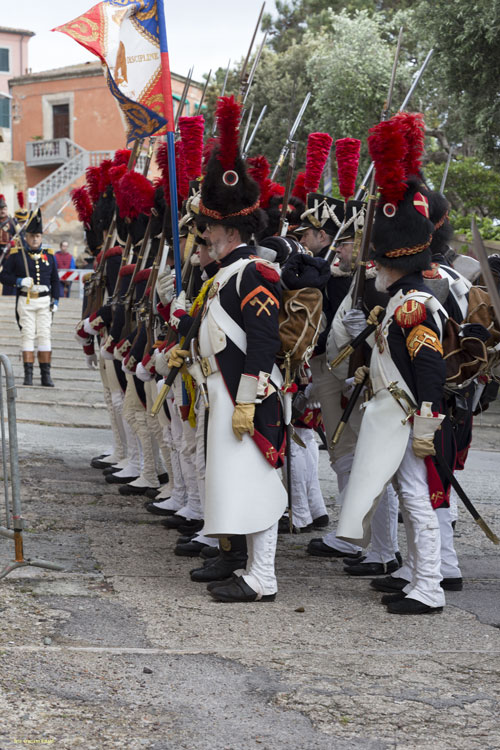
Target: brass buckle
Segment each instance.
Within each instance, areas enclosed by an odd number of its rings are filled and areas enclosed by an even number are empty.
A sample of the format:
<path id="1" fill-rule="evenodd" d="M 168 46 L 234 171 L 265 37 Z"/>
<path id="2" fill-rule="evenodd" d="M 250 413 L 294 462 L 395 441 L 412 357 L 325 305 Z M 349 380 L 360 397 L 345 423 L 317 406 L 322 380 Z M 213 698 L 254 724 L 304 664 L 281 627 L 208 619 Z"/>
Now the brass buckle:
<path id="1" fill-rule="evenodd" d="M 201 368 L 202 371 L 204 376 L 207 377 L 213 373 L 213 371 L 209 361 L 207 357 L 203 357 L 199 359 Z"/>

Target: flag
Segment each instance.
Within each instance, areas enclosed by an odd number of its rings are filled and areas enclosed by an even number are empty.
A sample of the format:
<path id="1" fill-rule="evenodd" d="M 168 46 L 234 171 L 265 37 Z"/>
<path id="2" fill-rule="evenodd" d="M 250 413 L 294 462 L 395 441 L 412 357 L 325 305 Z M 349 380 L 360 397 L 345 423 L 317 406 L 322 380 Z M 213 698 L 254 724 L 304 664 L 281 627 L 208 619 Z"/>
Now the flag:
<path id="1" fill-rule="evenodd" d="M 161 55 L 157 0 L 103 0 L 75 19 L 54 29 L 68 35 L 100 59 L 104 66 L 108 86 L 118 102 L 127 122 L 127 141 L 162 133 L 167 129 L 173 129 L 172 101 L 164 102 L 162 75 L 170 80 L 170 71 L 161 70 L 168 64 L 168 56 Z"/>

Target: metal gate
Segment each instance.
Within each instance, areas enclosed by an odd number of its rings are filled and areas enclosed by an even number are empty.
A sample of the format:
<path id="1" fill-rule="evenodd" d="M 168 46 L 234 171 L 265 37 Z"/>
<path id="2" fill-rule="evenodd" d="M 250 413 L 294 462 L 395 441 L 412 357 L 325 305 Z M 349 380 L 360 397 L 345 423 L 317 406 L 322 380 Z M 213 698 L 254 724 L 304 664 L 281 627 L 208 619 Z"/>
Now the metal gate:
<path id="1" fill-rule="evenodd" d="M 14 559 L 0 570 L 0 580 L 16 568 L 28 566 L 43 568 L 53 570 L 63 570 L 63 566 L 43 560 L 25 559 L 23 549 L 23 538 L 22 534 L 24 526 L 22 515 L 20 495 L 20 482 L 16 414 L 16 392 L 14 376 L 11 363 L 7 356 L 0 354 L 0 413 L 5 509 L 6 526 L 0 526 L 0 536 L 14 540 Z M 5 424 L 3 385 L 3 371 L 5 371 L 8 431 L 8 457 Z"/>

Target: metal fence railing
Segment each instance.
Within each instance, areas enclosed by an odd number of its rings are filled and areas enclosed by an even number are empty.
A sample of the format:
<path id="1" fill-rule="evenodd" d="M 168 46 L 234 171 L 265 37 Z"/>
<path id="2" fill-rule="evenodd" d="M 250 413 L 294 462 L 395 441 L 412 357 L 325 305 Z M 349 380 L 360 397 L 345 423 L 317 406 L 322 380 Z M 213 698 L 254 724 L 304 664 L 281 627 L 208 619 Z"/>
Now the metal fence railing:
<path id="1" fill-rule="evenodd" d="M 9 359 L 6 355 L 0 354 L 0 413 L 3 473 L 6 526 L 0 526 L 0 537 L 14 540 L 14 559 L 3 567 L 0 571 L 0 580 L 16 568 L 28 566 L 44 568 L 51 570 L 64 570 L 61 565 L 43 560 L 29 559 L 24 559 L 23 542 L 23 535 L 24 522 L 22 516 L 20 493 L 20 478 L 16 418 L 16 391 L 13 370 Z M 3 371 L 5 371 L 8 431 L 8 452 L 6 436 L 3 387 Z"/>

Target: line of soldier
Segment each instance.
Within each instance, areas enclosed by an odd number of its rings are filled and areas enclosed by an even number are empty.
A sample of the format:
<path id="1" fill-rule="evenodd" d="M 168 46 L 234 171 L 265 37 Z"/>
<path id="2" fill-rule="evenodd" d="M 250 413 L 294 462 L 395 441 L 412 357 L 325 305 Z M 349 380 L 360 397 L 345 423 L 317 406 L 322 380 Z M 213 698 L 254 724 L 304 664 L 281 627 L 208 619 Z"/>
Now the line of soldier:
<path id="1" fill-rule="evenodd" d="M 496 396 L 495 368 L 498 364 L 499 324 L 478 304 L 480 316 L 471 316 L 471 299 L 477 300 L 477 263 L 455 256 L 448 246 L 451 235 L 446 198 L 425 186 L 420 167 L 423 144 L 423 117 L 405 114 L 373 128 L 369 140 L 379 194 L 373 226 L 367 224 L 367 202 L 355 200 L 351 163 L 347 178 L 338 162 L 342 201 L 317 192 L 332 140 L 327 134 L 310 134 L 305 172 L 298 177 L 292 194 L 270 179 L 270 167 L 264 156 L 243 160 L 238 146 L 241 106 L 231 97 L 221 97 L 217 107 L 218 139 L 203 146 L 203 117 L 180 118 L 177 170 L 183 252 L 183 290 L 176 289 L 172 266 L 167 153 L 162 143 L 156 157 L 162 176 L 154 185 L 133 169 L 134 152 L 118 151 L 114 159 L 88 171 L 86 184 L 73 197 L 96 260 L 77 333 L 89 365 L 100 370 L 114 441 L 112 453 L 91 460 L 124 495 L 147 495 L 146 510 L 162 518 L 165 526 L 181 533 L 174 552 L 205 561 L 189 573 L 193 582 L 205 582 L 212 598 L 224 602 L 273 601 L 276 595 L 275 556 L 278 532 L 288 531 L 291 516 L 295 533 L 325 528 L 329 521 L 318 478 L 318 446 L 313 429 L 323 430 L 339 489 L 340 519 L 337 529 L 309 542 L 308 554 L 344 560 L 346 574 L 369 577 L 390 613 L 415 615 L 442 612 L 445 589 L 460 590 L 463 580 L 452 539 L 457 510 L 445 466 L 462 469 L 471 440 L 473 415 Z M 303 304 L 313 333 L 299 365 L 291 375 L 283 351 L 283 319 L 296 290 L 320 289 L 322 301 L 320 326 Z M 364 394 L 364 408 L 355 407 L 340 439 L 331 444 L 353 389 Z M 351 359 L 332 369 L 332 359 L 361 335 L 364 342 Z M 404 522 L 408 549 L 404 563 L 398 545 L 398 506 Z M 372 260 L 359 259 L 361 238 L 370 231 Z M 359 268 L 366 276 L 361 304 L 352 296 Z M 401 154 L 397 160 L 389 135 L 397 136 Z M 168 391 L 163 381 L 179 371 Z M 297 317 L 297 339 L 305 331 Z M 288 511 L 286 482 L 293 501 Z M 290 424 L 290 393 L 295 407 Z"/>

